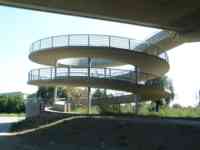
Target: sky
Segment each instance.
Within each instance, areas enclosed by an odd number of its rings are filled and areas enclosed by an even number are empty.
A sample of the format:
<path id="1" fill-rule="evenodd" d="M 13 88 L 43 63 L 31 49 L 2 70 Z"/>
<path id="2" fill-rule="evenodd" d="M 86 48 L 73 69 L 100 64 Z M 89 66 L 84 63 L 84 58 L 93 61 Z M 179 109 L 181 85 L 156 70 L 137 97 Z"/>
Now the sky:
<path id="1" fill-rule="evenodd" d="M 28 73 L 31 69 L 37 68 L 42 66 L 32 62 L 28 58 L 30 44 L 41 38 L 52 36 L 66 34 L 101 34 L 121 36 L 141 40 L 147 39 L 147 38 L 160 31 L 161 30 L 138 26 L 119 23 L 99 20 L 70 16 L 26 10 L 0 6 L 0 13 L 1 17 L 0 22 L 0 66 L 1 70 L 0 79 L 0 93 L 4 92 L 21 91 L 27 93 L 32 93 L 36 91 L 38 87 L 27 85 Z M 193 106 L 198 103 L 197 97 L 196 95 L 199 88 L 200 90 L 200 70 L 198 65 L 200 62 L 199 55 L 200 57 L 200 43 L 191 43 L 189 44 L 185 44 L 168 51 L 170 63 L 170 70 L 167 74 L 172 80 L 174 85 L 176 96 L 173 103 L 178 103 L 184 106 L 192 105 Z"/>

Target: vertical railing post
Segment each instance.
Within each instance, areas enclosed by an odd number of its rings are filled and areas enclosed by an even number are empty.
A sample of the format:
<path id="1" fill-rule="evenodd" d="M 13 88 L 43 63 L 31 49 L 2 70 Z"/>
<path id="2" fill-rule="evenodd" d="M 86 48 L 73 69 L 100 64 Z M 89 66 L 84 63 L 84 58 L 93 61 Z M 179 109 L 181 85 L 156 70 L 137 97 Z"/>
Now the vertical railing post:
<path id="1" fill-rule="evenodd" d="M 111 68 L 109 68 L 109 74 L 110 80 L 112 76 L 111 69 Z"/>
<path id="2" fill-rule="evenodd" d="M 109 36 L 109 47 L 111 47 L 111 36 Z"/>
<path id="3" fill-rule="evenodd" d="M 30 78 L 32 81 L 32 70 L 30 73 Z"/>
<path id="4" fill-rule="evenodd" d="M 135 70 L 135 82 L 137 86 L 138 84 L 138 67 L 136 65 Z"/>
<path id="5" fill-rule="evenodd" d="M 139 110 L 139 100 L 140 96 L 138 95 L 136 95 L 135 98 L 135 113 L 138 114 Z M 136 84 L 136 88 L 138 85 L 138 68 L 136 65 L 135 70 L 135 74 Z"/>
<path id="6" fill-rule="evenodd" d="M 51 46 L 53 49 L 54 45 L 54 37 L 52 35 L 51 40 Z"/>
<path id="7" fill-rule="evenodd" d="M 70 66 L 68 66 L 68 79 L 70 79 Z"/>
<path id="8" fill-rule="evenodd" d="M 54 90 L 54 104 L 56 102 L 57 98 L 57 87 L 55 85 Z M 57 78 L 57 63 L 55 63 L 55 67 L 54 76 L 54 80 L 58 79 Z"/>
<path id="9" fill-rule="evenodd" d="M 91 65 L 92 61 L 91 63 L 91 58 L 88 58 L 88 78 L 90 81 L 91 73 Z"/>
<path id="10" fill-rule="evenodd" d="M 91 100 L 92 97 L 91 96 L 91 88 L 92 87 L 88 86 L 88 113 L 91 114 L 92 98 Z M 89 82 L 90 82 L 90 78 L 91 64 L 91 58 L 88 58 L 88 82 Z M 89 84 L 90 84 L 90 83 L 87 83 Z"/>
<path id="11" fill-rule="evenodd" d="M 30 81 L 30 71 L 28 74 L 28 81 Z"/>
<path id="12" fill-rule="evenodd" d="M 128 40 L 129 44 L 129 50 L 131 50 L 131 40 L 130 39 Z"/>
<path id="13" fill-rule="evenodd" d="M 54 80 L 56 80 L 57 76 L 57 66 L 55 64 L 54 73 Z"/>
<path id="14" fill-rule="evenodd" d="M 31 78 L 30 76 L 31 81 L 32 80 L 33 80 L 32 74 L 32 70 L 30 73 Z"/>
<path id="15" fill-rule="evenodd" d="M 106 80 L 107 74 L 107 68 L 104 68 L 104 77 Z"/>
<path id="16" fill-rule="evenodd" d="M 70 35 L 68 35 L 68 48 L 70 45 Z"/>
<path id="17" fill-rule="evenodd" d="M 86 46 L 90 46 L 90 35 L 88 33 L 88 45 Z"/>
<path id="18" fill-rule="evenodd" d="M 67 45 L 68 43 L 68 35 L 65 35 L 65 40 L 64 38 L 65 44 L 65 46 L 69 46 Z"/>
<path id="19" fill-rule="evenodd" d="M 38 80 L 40 80 L 40 69 L 38 69 Z"/>
<path id="20" fill-rule="evenodd" d="M 53 80 L 52 72 L 52 68 L 50 68 L 50 79 Z"/>
<path id="21" fill-rule="evenodd" d="M 107 68 L 104 68 L 104 77 L 106 80 L 107 76 Z M 104 89 L 104 98 L 106 98 L 107 93 L 107 89 Z"/>

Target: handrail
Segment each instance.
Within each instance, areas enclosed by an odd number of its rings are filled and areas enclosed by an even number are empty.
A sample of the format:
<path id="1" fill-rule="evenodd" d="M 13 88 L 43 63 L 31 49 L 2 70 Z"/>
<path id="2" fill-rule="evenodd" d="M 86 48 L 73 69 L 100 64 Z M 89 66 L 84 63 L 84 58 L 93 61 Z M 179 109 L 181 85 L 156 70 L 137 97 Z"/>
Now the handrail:
<path id="1" fill-rule="evenodd" d="M 76 77 L 83 77 L 87 78 L 88 76 L 88 68 L 81 68 L 61 67 L 57 67 L 55 72 L 55 68 L 51 67 L 50 68 L 46 68 L 34 69 L 29 72 L 28 80 L 29 82 L 33 81 L 48 80 L 59 80 L 76 79 Z M 103 68 L 90 68 L 90 74 L 91 78 L 107 79 L 112 80 L 122 80 L 127 81 L 132 83 L 136 83 L 137 78 L 136 77 L 136 71 L 119 69 Z M 157 78 L 157 76 L 147 73 L 142 72 L 138 72 L 137 74 L 141 82 L 142 80 L 143 82 L 144 83 L 140 82 L 140 84 L 145 84 L 145 83 L 147 80 L 145 78 L 150 76 L 154 78 Z M 151 83 L 146 86 L 162 87 L 163 86 L 158 83 Z"/>
<path id="2" fill-rule="evenodd" d="M 137 52 L 142 52 L 149 55 L 153 55 L 165 60 L 168 61 L 168 57 L 166 53 L 164 52 L 160 54 L 159 47 L 158 47 L 151 43 L 146 41 L 141 41 L 133 39 L 131 39 L 123 37 L 106 35 L 88 34 L 71 34 L 67 35 L 63 35 L 48 37 L 37 41 L 31 44 L 30 51 L 31 52 L 38 51 L 43 49 L 61 47 L 68 47 L 79 46 L 98 47 L 102 47 L 117 48 L 126 49 Z M 150 48 L 154 50 L 154 51 L 150 53 L 147 51 L 145 51 L 146 48 Z"/>

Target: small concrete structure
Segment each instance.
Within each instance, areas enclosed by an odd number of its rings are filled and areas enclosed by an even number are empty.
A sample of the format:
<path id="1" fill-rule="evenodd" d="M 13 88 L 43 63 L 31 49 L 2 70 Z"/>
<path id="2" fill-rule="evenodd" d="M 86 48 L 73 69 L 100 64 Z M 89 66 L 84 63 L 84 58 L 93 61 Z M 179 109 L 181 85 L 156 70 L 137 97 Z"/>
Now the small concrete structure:
<path id="1" fill-rule="evenodd" d="M 40 103 L 35 99 L 33 98 L 29 99 L 31 98 L 27 99 L 26 103 L 25 104 L 25 108 L 26 118 L 29 118 L 34 117 L 40 115 L 41 110 L 41 106 Z"/>

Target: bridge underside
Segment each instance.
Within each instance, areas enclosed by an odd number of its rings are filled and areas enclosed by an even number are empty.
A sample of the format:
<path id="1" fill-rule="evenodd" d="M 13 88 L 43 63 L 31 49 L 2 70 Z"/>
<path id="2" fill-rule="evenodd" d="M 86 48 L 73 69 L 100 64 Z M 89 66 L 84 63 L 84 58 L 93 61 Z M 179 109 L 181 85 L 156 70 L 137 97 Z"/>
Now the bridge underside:
<path id="1" fill-rule="evenodd" d="M 191 32 L 199 28 L 200 22 L 200 1 L 194 0 L 187 1 L 179 0 L 173 0 L 175 1 L 167 0 L 125 0 L 127 1 L 121 0 L 116 1 L 114 0 L 58 0 L 53 0 L 49 1 L 43 0 L 0 0 L 0 4 L 3 5 L 11 6 L 29 9 L 51 12 L 80 16 L 102 19 L 133 24 L 143 25 L 146 26 L 155 27 L 181 32 Z"/>

